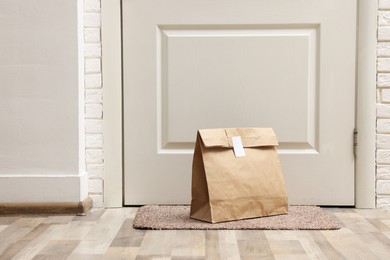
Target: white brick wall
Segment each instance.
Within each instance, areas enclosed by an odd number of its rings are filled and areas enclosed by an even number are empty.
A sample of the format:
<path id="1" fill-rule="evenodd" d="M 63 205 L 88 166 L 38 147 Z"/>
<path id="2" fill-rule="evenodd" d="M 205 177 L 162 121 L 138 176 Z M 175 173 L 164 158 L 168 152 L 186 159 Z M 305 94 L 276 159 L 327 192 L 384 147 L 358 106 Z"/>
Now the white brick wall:
<path id="1" fill-rule="evenodd" d="M 379 0 L 378 21 L 377 71 L 377 160 L 377 175 L 376 187 L 377 199 L 377 207 L 390 207 L 390 0 Z"/>
<path id="2" fill-rule="evenodd" d="M 102 79 L 101 68 L 101 27 L 100 0 L 84 0 L 84 16 L 85 68 L 85 114 L 86 124 L 85 128 L 86 134 L 86 166 L 89 176 L 89 194 L 93 201 L 95 207 L 103 207 L 104 203 L 103 194 L 104 183 L 103 178 L 104 163 L 103 158 L 103 128 L 102 130 L 103 108 Z"/>

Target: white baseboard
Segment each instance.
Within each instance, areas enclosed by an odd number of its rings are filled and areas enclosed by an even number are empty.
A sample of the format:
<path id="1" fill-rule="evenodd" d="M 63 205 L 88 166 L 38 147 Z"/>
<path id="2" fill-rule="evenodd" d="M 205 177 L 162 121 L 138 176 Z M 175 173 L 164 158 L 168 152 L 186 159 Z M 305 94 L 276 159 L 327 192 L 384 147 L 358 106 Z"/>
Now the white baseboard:
<path id="1" fill-rule="evenodd" d="M 24 174 L 17 174 L 0 175 L 0 203 L 35 203 L 58 202 L 79 202 L 85 200 L 88 196 L 88 177 L 86 171 L 79 174 L 69 175 L 53 175 L 55 174 L 50 175 L 46 174 L 42 175 Z"/>

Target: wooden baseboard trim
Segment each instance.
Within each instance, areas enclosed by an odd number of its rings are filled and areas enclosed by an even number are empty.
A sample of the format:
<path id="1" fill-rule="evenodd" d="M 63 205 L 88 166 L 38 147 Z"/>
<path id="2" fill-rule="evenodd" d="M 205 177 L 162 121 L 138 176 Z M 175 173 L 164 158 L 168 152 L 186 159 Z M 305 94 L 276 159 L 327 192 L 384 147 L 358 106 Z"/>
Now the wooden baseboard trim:
<path id="1" fill-rule="evenodd" d="M 0 203 L 0 215 L 23 214 L 43 214 L 66 215 L 85 215 L 92 208 L 93 204 L 92 199 L 88 197 L 84 200 L 79 202 L 60 202 L 38 203 Z"/>

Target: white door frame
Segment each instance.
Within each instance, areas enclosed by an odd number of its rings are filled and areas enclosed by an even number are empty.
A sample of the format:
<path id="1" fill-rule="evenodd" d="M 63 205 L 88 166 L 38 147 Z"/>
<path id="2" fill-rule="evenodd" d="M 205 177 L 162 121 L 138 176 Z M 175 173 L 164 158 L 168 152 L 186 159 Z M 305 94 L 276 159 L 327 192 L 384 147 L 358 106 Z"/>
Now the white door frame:
<path id="1" fill-rule="evenodd" d="M 376 174 L 375 160 L 376 142 L 376 78 L 377 12 L 378 8 L 377 1 L 358 0 L 358 37 L 357 41 L 358 47 L 357 62 L 356 128 L 358 132 L 358 140 L 355 175 L 355 207 L 360 208 L 374 208 L 376 204 L 376 192 L 375 188 Z M 123 149 L 122 136 L 123 132 L 122 123 L 123 119 L 122 106 L 122 50 L 121 27 L 121 0 L 101 0 L 102 24 L 102 66 L 104 106 L 103 110 L 104 116 L 103 120 L 104 138 L 104 202 L 106 207 L 123 207 Z"/>

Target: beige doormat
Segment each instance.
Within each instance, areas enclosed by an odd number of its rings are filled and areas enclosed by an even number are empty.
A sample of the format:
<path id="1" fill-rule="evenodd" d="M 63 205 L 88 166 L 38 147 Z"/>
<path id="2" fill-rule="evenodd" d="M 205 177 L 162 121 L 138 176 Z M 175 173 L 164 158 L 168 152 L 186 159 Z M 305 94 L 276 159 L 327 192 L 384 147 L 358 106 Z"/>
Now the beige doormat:
<path id="1" fill-rule="evenodd" d="M 189 218 L 190 210 L 190 206 L 154 206 L 142 206 L 138 211 L 133 222 L 133 227 L 139 229 L 166 230 L 216 230 L 220 229 L 227 230 L 312 230 L 331 230 L 340 229 L 341 225 L 319 207 L 313 206 L 289 206 L 289 214 L 267 217 L 242 220 L 227 222 L 213 224 Z"/>

